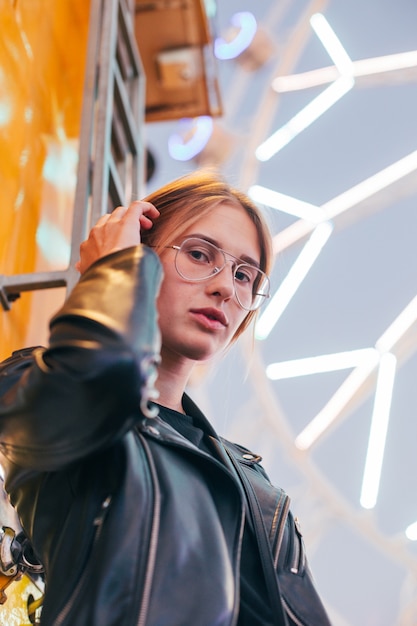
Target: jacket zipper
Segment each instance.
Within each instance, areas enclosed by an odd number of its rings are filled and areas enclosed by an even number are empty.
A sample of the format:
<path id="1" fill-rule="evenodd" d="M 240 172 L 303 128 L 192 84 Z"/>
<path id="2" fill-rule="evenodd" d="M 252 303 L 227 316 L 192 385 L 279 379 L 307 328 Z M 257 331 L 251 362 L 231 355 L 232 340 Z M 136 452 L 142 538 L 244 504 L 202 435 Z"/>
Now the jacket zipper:
<path id="1" fill-rule="evenodd" d="M 294 529 L 293 550 L 294 552 L 291 569 L 291 573 L 298 574 L 303 564 L 304 556 L 302 533 L 301 532 L 299 522 L 297 516 L 294 519 Z"/>
<path id="2" fill-rule="evenodd" d="M 287 520 L 288 512 L 290 505 L 290 499 L 288 495 L 285 495 L 285 500 L 281 510 L 279 524 L 277 532 L 277 539 L 275 547 L 274 562 L 275 568 L 277 568 L 279 556 L 283 539 L 285 526 Z"/>
<path id="3" fill-rule="evenodd" d="M 290 571 L 295 574 L 297 574 L 299 570 L 300 560 L 300 543 L 299 538 L 296 534 L 296 530 L 294 528 L 294 532 L 292 546 L 293 550 L 292 561 L 290 568 Z"/>
<path id="4" fill-rule="evenodd" d="M 137 622 L 137 626 L 145 626 L 149 605 L 151 587 L 155 566 L 158 539 L 161 505 L 161 497 L 158 485 L 155 466 L 151 454 L 149 446 L 145 438 L 140 433 L 139 436 L 146 454 L 154 488 L 154 502 L 152 520 L 151 533 L 149 543 L 148 559 L 139 614 Z"/>
<path id="5" fill-rule="evenodd" d="M 63 607 L 54 621 L 54 626 L 60 626 L 64 621 L 68 615 L 86 579 L 88 572 L 88 568 L 86 565 L 70 597 Z M 110 495 L 105 498 L 101 504 L 100 512 L 93 521 L 94 533 L 90 551 L 90 555 L 93 553 L 94 549 L 97 544 L 101 534 L 103 523 L 110 505 L 112 497 Z"/>
<path id="6" fill-rule="evenodd" d="M 239 477 L 235 469 L 232 457 L 231 457 L 227 448 L 223 448 L 219 441 L 213 437 L 211 437 L 211 442 L 215 447 L 221 459 L 223 459 L 225 464 L 221 464 L 217 459 L 210 458 L 210 460 L 214 462 L 224 471 L 226 471 L 241 494 L 241 515 L 239 535 L 239 551 L 236 557 L 236 570 L 234 574 L 235 584 L 235 602 L 232 619 L 231 626 L 235 626 L 237 623 L 240 607 L 240 590 L 238 582 L 239 580 L 239 567 L 241 556 L 241 550 L 245 521 L 245 514 L 244 493 L 241 488 Z"/>

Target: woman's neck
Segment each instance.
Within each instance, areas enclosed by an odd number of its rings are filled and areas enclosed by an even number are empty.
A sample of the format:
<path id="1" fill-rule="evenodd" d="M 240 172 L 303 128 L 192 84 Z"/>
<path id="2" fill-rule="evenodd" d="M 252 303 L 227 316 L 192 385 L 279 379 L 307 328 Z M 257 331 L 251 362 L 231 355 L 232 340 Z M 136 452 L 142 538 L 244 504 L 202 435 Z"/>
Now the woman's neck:
<path id="1" fill-rule="evenodd" d="M 161 363 L 158 369 L 158 377 L 156 381 L 155 386 L 159 394 L 157 401 L 161 405 L 179 412 L 184 413 L 182 405 L 182 399 L 186 386 L 194 365 L 189 363 L 185 364 L 182 368 L 177 363 L 173 366 L 166 363 L 163 357 Z"/>

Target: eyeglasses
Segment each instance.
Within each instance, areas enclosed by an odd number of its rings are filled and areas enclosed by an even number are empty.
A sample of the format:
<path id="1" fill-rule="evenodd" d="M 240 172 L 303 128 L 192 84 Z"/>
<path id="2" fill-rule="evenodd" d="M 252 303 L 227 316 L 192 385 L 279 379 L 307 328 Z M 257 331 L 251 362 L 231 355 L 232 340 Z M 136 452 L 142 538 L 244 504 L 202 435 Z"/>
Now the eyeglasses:
<path id="1" fill-rule="evenodd" d="M 175 265 L 178 274 L 184 279 L 191 282 L 195 282 L 207 280 L 222 271 L 225 267 L 229 256 L 232 261 L 232 265 L 234 281 L 234 292 L 238 303 L 244 310 L 253 311 L 259 308 L 269 296 L 270 284 L 268 276 L 254 265 L 242 262 L 237 258 L 205 240 L 197 237 L 192 237 L 184 239 L 180 246 L 174 245 L 168 247 L 176 250 Z"/>

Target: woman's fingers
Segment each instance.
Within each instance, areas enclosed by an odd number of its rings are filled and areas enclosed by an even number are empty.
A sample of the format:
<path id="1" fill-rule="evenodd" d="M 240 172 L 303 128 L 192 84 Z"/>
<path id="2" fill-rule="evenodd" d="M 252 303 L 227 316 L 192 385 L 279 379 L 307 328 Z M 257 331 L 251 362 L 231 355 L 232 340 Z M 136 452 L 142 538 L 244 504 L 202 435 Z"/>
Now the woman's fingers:
<path id="1" fill-rule="evenodd" d="M 140 234 L 141 229 L 149 230 L 153 225 L 154 220 L 159 216 L 159 211 L 152 203 L 141 201 L 134 201 L 128 207 L 120 206 L 114 209 L 112 213 L 101 216 L 94 227 L 90 231 L 88 239 L 80 245 L 80 259 L 76 267 L 82 274 L 95 261 L 104 256 L 116 251 L 138 245 L 141 241 Z"/>
<path id="2" fill-rule="evenodd" d="M 145 228 L 143 229 L 148 230 L 153 227 L 153 221 L 145 215 L 141 215 L 139 219 L 140 224 L 141 228 Z"/>
<path id="3" fill-rule="evenodd" d="M 159 212 L 154 205 L 148 202 L 140 201 L 134 201 L 127 207 L 117 207 L 110 215 L 109 219 L 111 222 L 118 221 L 125 221 L 131 224 L 132 228 L 139 227 L 139 233 L 141 227 L 148 231 L 152 227 L 153 221 L 159 216 Z"/>
<path id="4" fill-rule="evenodd" d="M 159 212 L 157 208 L 149 202 L 141 201 L 133 201 L 130 205 L 126 210 L 124 217 L 130 220 L 131 218 L 132 220 L 139 219 L 140 221 L 144 220 L 147 223 L 151 222 L 159 216 Z"/>

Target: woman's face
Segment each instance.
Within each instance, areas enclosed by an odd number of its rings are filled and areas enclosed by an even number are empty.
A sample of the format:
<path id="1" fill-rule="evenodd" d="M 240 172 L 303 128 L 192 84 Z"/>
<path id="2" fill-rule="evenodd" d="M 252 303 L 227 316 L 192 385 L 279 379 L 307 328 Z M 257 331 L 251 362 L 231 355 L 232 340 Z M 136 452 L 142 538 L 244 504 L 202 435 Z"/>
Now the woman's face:
<path id="1" fill-rule="evenodd" d="M 161 259 L 164 271 L 164 278 L 158 300 L 159 323 L 162 339 L 162 358 L 173 363 L 187 360 L 198 361 L 210 359 L 224 349 L 230 342 L 248 312 L 240 307 L 234 294 L 234 280 L 232 270 L 232 263 L 228 262 L 222 271 L 201 282 L 188 282 L 177 273 L 175 266 L 176 250 L 167 248 L 162 252 Z M 210 213 L 195 222 L 174 244 L 179 246 L 185 238 L 193 236 L 207 239 L 234 257 L 259 264 L 260 258 L 260 247 L 256 226 L 243 208 L 228 202 L 224 202 L 215 206 Z"/>

